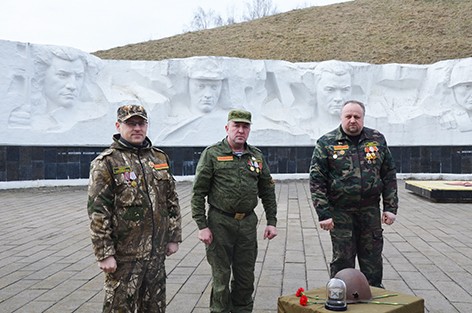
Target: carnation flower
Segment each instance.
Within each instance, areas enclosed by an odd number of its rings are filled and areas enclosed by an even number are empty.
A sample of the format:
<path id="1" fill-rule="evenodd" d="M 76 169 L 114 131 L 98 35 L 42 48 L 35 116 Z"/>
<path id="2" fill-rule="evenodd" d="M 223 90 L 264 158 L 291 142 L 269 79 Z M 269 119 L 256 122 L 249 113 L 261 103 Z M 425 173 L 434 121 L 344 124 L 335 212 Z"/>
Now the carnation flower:
<path id="1" fill-rule="evenodd" d="M 311 297 L 305 295 L 305 291 L 304 288 L 300 287 L 297 291 L 295 295 L 300 298 L 299 301 L 300 305 L 305 306 L 306 306 L 309 304 L 321 304 L 325 302 L 314 301 L 310 301 L 309 298 L 312 298 L 316 300 L 323 300 L 318 297 L 319 296 Z"/>
<path id="2" fill-rule="evenodd" d="M 300 298 L 300 305 L 305 306 L 307 305 L 309 301 L 308 300 L 307 296 L 303 294 Z"/>

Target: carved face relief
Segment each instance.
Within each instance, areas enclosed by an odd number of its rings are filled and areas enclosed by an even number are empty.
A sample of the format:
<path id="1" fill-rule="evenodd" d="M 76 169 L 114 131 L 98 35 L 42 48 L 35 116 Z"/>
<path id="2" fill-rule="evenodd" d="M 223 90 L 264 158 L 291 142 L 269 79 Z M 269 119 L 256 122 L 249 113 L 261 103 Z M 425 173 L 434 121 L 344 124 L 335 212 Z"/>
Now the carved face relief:
<path id="1" fill-rule="evenodd" d="M 350 99 L 351 95 L 351 78 L 350 74 L 336 75 L 335 73 L 327 72 L 323 72 L 316 87 L 317 103 L 320 112 L 327 112 L 331 115 L 339 116 L 344 102 Z"/>
<path id="2" fill-rule="evenodd" d="M 43 89 L 44 96 L 45 96 L 49 106 L 54 108 L 61 107 L 71 107 L 79 96 L 84 80 L 84 72 L 85 70 L 84 65 L 80 59 L 77 59 L 73 61 L 65 60 L 58 58 L 54 58 L 48 69 L 46 70 Z"/>
<path id="3" fill-rule="evenodd" d="M 469 83 L 464 83 L 456 85 L 453 88 L 454 96 L 456 101 L 458 105 L 462 106 L 465 110 L 472 111 L 472 82 L 467 82 Z"/>
<path id="4" fill-rule="evenodd" d="M 222 86 L 222 80 L 201 79 L 189 78 L 189 88 L 191 107 L 192 110 L 196 109 L 204 113 L 208 113 L 214 109 L 218 101 L 221 92 Z"/>

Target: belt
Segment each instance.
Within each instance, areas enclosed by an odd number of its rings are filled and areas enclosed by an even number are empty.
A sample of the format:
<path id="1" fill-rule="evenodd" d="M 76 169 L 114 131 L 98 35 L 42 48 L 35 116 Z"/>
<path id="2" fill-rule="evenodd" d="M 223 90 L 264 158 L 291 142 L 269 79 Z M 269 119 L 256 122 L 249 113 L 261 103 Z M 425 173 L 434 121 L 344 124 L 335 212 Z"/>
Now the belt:
<path id="1" fill-rule="evenodd" d="M 225 215 L 234 218 L 234 219 L 239 221 L 242 220 L 253 213 L 255 212 L 253 211 L 252 211 L 245 213 L 230 213 L 217 208 L 213 206 L 210 206 L 211 209 L 223 215 Z"/>

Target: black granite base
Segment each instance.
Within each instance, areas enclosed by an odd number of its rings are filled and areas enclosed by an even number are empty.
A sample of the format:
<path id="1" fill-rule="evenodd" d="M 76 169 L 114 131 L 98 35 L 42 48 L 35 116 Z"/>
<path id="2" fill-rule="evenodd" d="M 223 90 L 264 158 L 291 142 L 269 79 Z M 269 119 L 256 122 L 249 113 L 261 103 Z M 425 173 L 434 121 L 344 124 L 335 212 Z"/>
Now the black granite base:
<path id="1" fill-rule="evenodd" d="M 107 147 L 61 147 L 39 146 L 0 146 L 0 181 L 15 181 L 53 179 L 69 179 L 88 178 L 90 162 Z M 395 159 L 398 173 L 431 173 L 472 174 L 472 146 L 416 146 L 414 147 L 390 147 Z M 308 173 L 313 147 L 260 147 L 266 157 L 272 173 Z M 171 167 L 174 175 L 181 176 L 194 175 L 199 156 L 205 147 L 161 147 L 169 156 L 171 160 Z"/>

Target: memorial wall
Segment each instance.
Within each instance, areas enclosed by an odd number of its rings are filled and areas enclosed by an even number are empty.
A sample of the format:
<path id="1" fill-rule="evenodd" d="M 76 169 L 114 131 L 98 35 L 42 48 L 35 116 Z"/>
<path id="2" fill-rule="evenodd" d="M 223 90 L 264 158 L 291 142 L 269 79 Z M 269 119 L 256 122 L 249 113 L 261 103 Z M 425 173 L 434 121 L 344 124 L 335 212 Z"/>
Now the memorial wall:
<path id="1" fill-rule="evenodd" d="M 366 104 L 365 125 L 379 130 L 384 133 L 394 155 L 399 173 L 472 173 L 472 58 L 448 60 L 426 65 L 404 64 L 372 64 L 332 60 L 320 62 L 296 63 L 274 60 L 255 60 L 221 57 L 198 57 L 157 61 L 132 61 L 104 60 L 74 48 L 5 41 L 0 41 L 0 181 L 88 178 L 89 162 L 111 143 L 111 136 L 115 131 L 116 109 L 123 104 L 140 104 L 146 107 L 149 117 L 149 137 L 155 145 L 162 148 L 171 156 L 174 175 L 193 175 L 200 153 L 204 147 L 224 138 L 227 112 L 233 108 L 243 108 L 252 112 L 253 122 L 249 143 L 259 146 L 266 156 L 273 173 L 307 173 L 313 147 L 318 137 L 338 126 L 341 106 L 348 99 L 360 100 Z"/>

